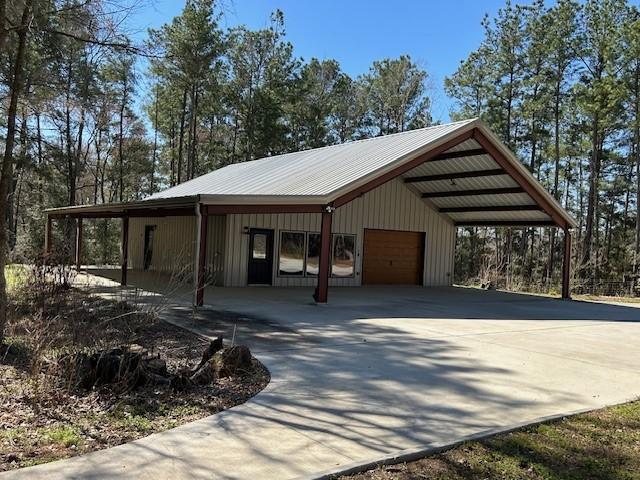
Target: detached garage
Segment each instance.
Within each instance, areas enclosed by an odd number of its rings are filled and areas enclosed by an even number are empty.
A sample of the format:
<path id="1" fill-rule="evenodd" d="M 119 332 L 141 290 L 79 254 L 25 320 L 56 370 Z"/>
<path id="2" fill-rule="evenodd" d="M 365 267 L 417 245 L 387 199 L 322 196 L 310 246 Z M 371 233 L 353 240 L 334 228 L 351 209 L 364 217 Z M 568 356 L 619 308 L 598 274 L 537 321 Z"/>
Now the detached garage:
<path id="1" fill-rule="evenodd" d="M 166 190 L 139 202 L 55 208 L 47 211 L 46 249 L 50 249 L 51 219 L 72 217 L 77 219 L 76 262 L 82 263 L 82 219 L 122 217 L 122 283 L 126 285 L 128 269 L 172 273 L 180 271 L 193 281 L 196 304 L 202 305 L 205 285 L 231 286 L 268 285 L 285 287 L 316 286 L 315 301 L 327 302 L 329 287 L 372 285 L 405 285 L 444 286 L 452 284 L 456 226 L 553 226 L 563 229 L 565 241 L 564 297 L 568 297 L 570 229 L 576 227 L 573 220 L 480 120 L 474 119 L 337 145 L 276 156 L 228 166 Z"/>

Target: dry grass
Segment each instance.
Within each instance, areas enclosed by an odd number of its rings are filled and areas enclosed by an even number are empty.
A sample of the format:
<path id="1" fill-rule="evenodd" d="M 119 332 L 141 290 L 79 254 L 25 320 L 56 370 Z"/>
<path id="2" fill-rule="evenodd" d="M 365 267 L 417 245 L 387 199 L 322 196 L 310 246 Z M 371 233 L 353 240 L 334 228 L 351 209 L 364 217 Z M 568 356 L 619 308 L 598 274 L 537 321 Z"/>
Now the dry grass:
<path id="1" fill-rule="evenodd" d="M 254 359 L 254 370 L 246 375 L 219 380 L 211 385 L 193 387 L 176 395 L 168 386 L 146 386 L 127 391 L 106 388 L 83 391 L 77 390 L 68 377 L 56 369 L 54 359 L 63 353 L 81 350 L 93 351 L 126 343 L 136 343 L 165 359 L 170 373 L 197 365 L 208 342 L 185 330 L 158 320 L 153 314 L 128 304 L 101 299 L 67 287 L 34 284 L 32 276 L 26 275 L 27 281 L 21 280 L 12 283 L 10 295 L 14 305 L 5 344 L 0 346 L 0 471 L 28 466 L 116 445 L 207 416 L 246 401 L 266 386 L 270 377 L 265 368 Z"/>

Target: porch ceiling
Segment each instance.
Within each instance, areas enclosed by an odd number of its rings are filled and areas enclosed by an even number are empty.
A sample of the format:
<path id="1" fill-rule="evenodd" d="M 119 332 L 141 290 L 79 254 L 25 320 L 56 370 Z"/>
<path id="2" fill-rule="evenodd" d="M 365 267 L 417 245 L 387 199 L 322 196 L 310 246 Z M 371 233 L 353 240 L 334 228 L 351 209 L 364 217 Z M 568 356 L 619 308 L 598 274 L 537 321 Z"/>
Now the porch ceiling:
<path id="1" fill-rule="evenodd" d="M 489 225 L 493 223 L 511 225 L 531 225 L 535 224 L 546 225 L 554 224 L 553 220 L 535 200 L 519 184 L 474 138 L 465 141 L 448 150 L 434 159 L 418 166 L 402 175 L 405 184 L 421 195 L 442 214 L 458 225 Z"/>

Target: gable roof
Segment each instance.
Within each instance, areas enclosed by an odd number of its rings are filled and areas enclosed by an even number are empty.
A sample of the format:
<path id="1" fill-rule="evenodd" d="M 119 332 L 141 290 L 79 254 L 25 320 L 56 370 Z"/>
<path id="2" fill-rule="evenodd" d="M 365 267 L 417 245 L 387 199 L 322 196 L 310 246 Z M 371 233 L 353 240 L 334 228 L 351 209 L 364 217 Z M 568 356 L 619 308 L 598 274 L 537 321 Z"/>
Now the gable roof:
<path id="1" fill-rule="evenodd" d="M 214 205 L 299 204 L 327 204 L 393 171 L 416 164 L 414 168 L 402 172 L 400 177 L 412 191 L 421 196 L 434 208 L 454 222 L 460 224 L 487 224 L 493 221 L 550 224 L 554 218 L 571 227 L 576 227 L 575 221 L 537 181 L 505 145 L 478 118 L 313 149 L 268 157 L 227 166 L 157 193 L 135 204 L 142 206 L 197 202 Z M 90 207 L 69 207 L 50 211 L 60 214 L 98 210 L 107 211 L 109 206 L 97 205 Z M 459 137 L 467 137 L 464 141 L 447 149 L 441 154 L 423 163 L 418 159 L 455 141 Z M 477 131 L 484 140 L 482 145 L 471 135 Z M 134 204 L 120 204 L 117 209 L 124 210 Z"/>
<path id="2" fill-rule="evenodd" d="M 334 145 L 264 158 L 230 165 L 152 195 L 149 199 L 163 199 L 194 195 L 213 197 L 225 197 L 225 201 L 233 197 L 305 197 L 315 199 L 326 199 L 346 186 L 379 170 L 458 131 L 473 120 L 458 122 Z"/>

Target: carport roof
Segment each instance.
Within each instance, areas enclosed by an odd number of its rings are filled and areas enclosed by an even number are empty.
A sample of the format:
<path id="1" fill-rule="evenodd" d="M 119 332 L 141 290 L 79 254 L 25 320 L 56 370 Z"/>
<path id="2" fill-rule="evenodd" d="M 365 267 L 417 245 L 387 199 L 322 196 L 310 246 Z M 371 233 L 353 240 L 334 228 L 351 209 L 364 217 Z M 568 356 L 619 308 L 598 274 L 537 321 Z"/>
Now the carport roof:
<path id="1" fill-rule="evenodd" d="M 48 210 L 50 214 L 80 216 L 105 213 L 115 216 L 133 208 L 160 208 L 164 205 L 180 207 L 195 203 L 215 205 L 307 205 L 344 204 L 342 200 L 360 189 L 361 193 L 377 179 L 400 176 L 409 188 L 457 225 L 522 224 L 557 225 L 575 227 L 575 222 L 568 214 L 515 157 L 478 118 L 336 145 L 269 157 L 227 166 L 152 195 L 145 200 L 133 203 L 59 208 Z"/>

